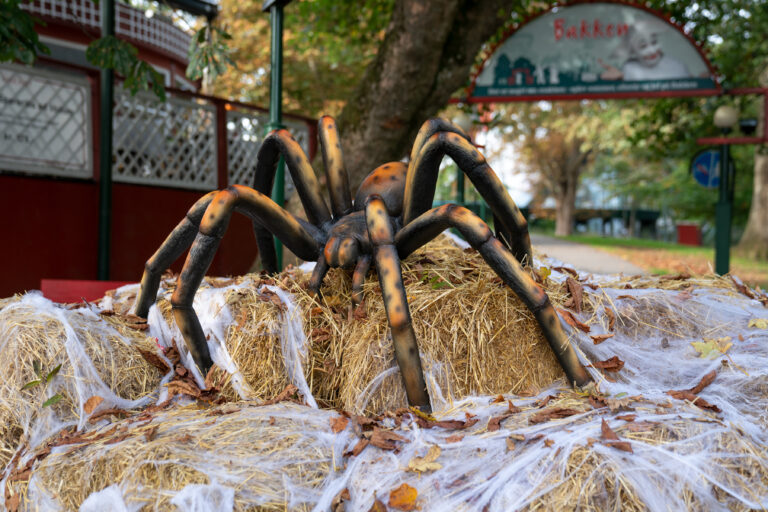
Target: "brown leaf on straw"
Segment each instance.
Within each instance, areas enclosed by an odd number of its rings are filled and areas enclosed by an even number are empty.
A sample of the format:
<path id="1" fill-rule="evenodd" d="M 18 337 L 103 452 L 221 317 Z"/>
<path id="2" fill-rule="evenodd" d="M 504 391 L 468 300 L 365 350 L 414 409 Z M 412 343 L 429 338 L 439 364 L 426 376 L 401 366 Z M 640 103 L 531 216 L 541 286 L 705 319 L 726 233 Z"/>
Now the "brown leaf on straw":
<path id="1" fill-rule="evenodd" d="M 6 497 L 5 504 L 6 508 L 8 512 L 17 512 L 20 504 L 20 494 L 17 492 L 10 497 Z"/>
<path id="2" fill-rule="evenodd" d="M 290 400 L 298 392 L 298 388 L 291 384 L 289 384 L 275 397 L 262 403 L 262 406 L 268 405 L 272 405 L 283 401 Z"/>
<path id="3" fill-rule="evenodd" d="M 555 419 L 559 419 L 578 414 L 582 412 L 571 408 L 553 408 L 549 409 L 545 409 L 533 415 L 529 418 L 529 424 L 537 424 L 546 422 Z"/>
<path id="4" fill-rule="evenodd" d="M 142 357 L 151 365 L 155 367 L 159 370 L 164 374 L 167 374 L 171 369 L 165 361 L 159 356 L 155 353 L 145 349 L 137 348 Z"/>
<path id="5" fill-rule="evenodd" d="M 448 443 L 453 443 L 460 442 L 464 437 L 464 435 L 460 434 L 454 434 L 449 436 L 444 440 Z"/>
<path id="6" fill-rule="evenodd" d="M 699 382 L 693 387 L 687 390 L 688 391 L 694 394 L 698 394 L 699 393 L 710 384 L 713 382 L 717 374 L 716 370 L 712 370 L 712 371 L 703 376 Z"/>
<path id="7" fill-rule="evenodd" d="M 387 509 L 385 505 L 380 500 L 376 498 L 374 502 L 368 512 L 387 512 Z"/>
<path id="8" fill-rule="evenodd" d="M 490 432 L 498 431 L 500 428 L 500 423 L 505 419 L 513 415 L 511 413 L 506 413 L 501 415 L 490 418 L 486 429 Z"/>
<path id="9" fill-rule="evenodd" d="M 349 421 L 345 416 L 341 416 L 339 417 L 331 418 L 330 421 L 331 428 L 334 433 L 339 433 L 345 429 Z"/>
<path id="10" fill-rule="evenodd" d="M 661 280 L 686 280 L 691 278 L 691 274 L 684 272 L 676 274 L 664 275 L 659 278 Z"/>
<path id="11" fill-rule="evenodd" d="M 544 442 L 545 446 L 550 447 L 551 447 L 554 445 L 554 441 L 550 439 L 545 439 Z"/>
<path id="12" fill-rule="evenodd" d="M 570 311 L 565 310 L 558 308 L 556 309 L 565 322 L 571 326 L 580 330 L 586 333 L 590 331 L 590 327 L 587 325 L 577 320 Z"/>
<path id="13" fill-rule="evenodd" d="M 756 298 L 755 294 L 743 283 L 740 279 L 733 275 L 728 275 L 736 288 L 740 292 L 744 295 L 752 299 Z"/>
<path id="14" fill-rule="evenodd" d="M 404 511 L 412 511 L 416 509 L 416 502 L 418 495 L 417 490 L 404 482 L 400 487 L 391 491 L 389 498 L 389 506 Z"/>
<path id="15" fill-rule="evenodd" d="M 548 396 L 541 399 L 535 402 L 534 405 L 539 408 L 542 408 L 546 406 L 552 399 L 556 399 L 557 397 L 553 395 L 548 395 Z"/>
<path id="16" fill-rule="evenodd" d="M 622 420 L 628 422 L 632 422 L 637 418 L 637 414 L 627 414 L 625 415 L 618 415 L 617 414 L 616 419 Z"/>
<path id="17" fill-rule="evenodd" d="M 630 453 L 634 453 L 629 442 L 624 441 L 620 441 L 618 436 L 610 427 L 604 419 L 602 419 L 601 428 L 601 438 L 605 440 L 604 444 Z"/>
<path id="18" fill-rule="evenodd" d="M 621 295 L 617 296 L 617 299 L 626 299 L 636 301 L 638 301 L 639 300 L 635 297 L 631 295 L 628 295 L 624 294 L 626 295 Z M 631 289 L 631 286 L 627 285 L 630 289 Z"/>
<path id="19" fill-rule="evenodd" d="M 91 397 L 85 402 L 84 407 L 84 411 L 88 416 L 105 400 L 101 397 L 96 395 Z"/>
<path id="20" fill-rule="evenodd" d="M 712 411 L 718 413 L 722 412 L 718 406 L 710 403 L 688 390 L 671 390 L 666 393 L 676 399 L 690 401 L 699 408 Z"/>
<path id="21" fill-rule="evenodd" d="M 578 278 L 578 272 L 575 270 L 571 268 L 562 266 L 556 266 L 552 268 L 562 273 L 569 273 L 574 278 Z"/>
<path id="22" fill-rule="evenodd" d="M 503 395 L 499 394 L 489 403 L 491 404 L 500 403 L 505 401 L 505 399 Z"/>
<path id="23" fill-rule="evenodd" d="M 592 367 L 604 370 L 610 372 L 617 372 L 621 370 L 624 366 L 624 362 L 618 356 L 614 356 L 604 361 L 599 361 L 592 364 Z"/>
<path id="24" fill-rule="evenodd" d="M 346 487 L 334 497 L 331 503 L 331 512 L 345 512 L 345 507 L 343 501 L 349 501 L 351 498 L 349 491 Z"/>
<path id="25" fill-rule="evenodd" d="M 157 425 L 156 425 L 144 432 L 144 436 L 147 442 L 150 442 L 155 439 L 156 436 L 159 428 Z"/>
<path id="26" fill-rule="evenodd" d="M 352 450 L 344 453 L 343 456 L 356 456 L 360 454 L 370 443 L 370 441 L 366 439 L 360 439 L 355 445 Z"/>
<path id="27" fill-rule="evenodd" d="M 608 330 L 613 332 L 615 324 L 616 320 L 616 315 L 612 309 L 610 308 L 605 308 L 605 312 L 609 319 Z"/>
<path id="28" fill-rule="evenodd" d="M 589 403 L 593 408 L 598 409 L 609 406 L 605 398 L 598 396 L 590 395 L 588 398 Z"/>
<path id="29" fill-rule="evenodd" d="M 102 418 L 108 416 L 116 415 L 121 416 L 126 416 L 130 415 L 130 412 L 122 409 L 114 408 L 110 408 L 112 409 L 107 409 L 94 414 L 89 418 L 89 422 L 93 423 Z"/>
<path id="30" fill-rule="evenodd" d="M 385 450 L 393 450 L 397 448 L 396 441 L 404 442 L 408 442 L 408 440 L 392 431 L 382 430 L 376 427 L 370 437 L 370 442 L 372 445 Z"/>
<path id="31" fill-rule="evenodd" d="M 577 313 L 581 313 L 582 309 L 583 299 L 583 288 L 581 284 L 576 281 L 573 277 L 568 277 L 566 280 L 566 286 L 572 298 L 572 307 Z"/>
<path id="32" fill-rule="evenodd" d="M 593 335 L 589 337 L 591 337 L 595 345 L 597 345 L 601 343 L 610 338 L 614 337 L 616 335 L 613 333 L 608 333 L 606 334 Z"/>

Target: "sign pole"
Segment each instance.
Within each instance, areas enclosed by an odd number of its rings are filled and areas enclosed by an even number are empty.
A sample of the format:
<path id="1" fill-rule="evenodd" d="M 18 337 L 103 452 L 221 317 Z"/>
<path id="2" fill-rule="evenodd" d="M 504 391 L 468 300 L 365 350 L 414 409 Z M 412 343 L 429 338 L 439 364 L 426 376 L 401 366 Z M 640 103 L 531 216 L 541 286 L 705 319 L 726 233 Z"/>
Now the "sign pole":
<path id="1" fill-rule="evenodd" d="M 715 239 L 715 270 L 717 274 L 724 275 L 728 273 L 729 269 L 732 211 L 733 207 L 732 200 L 733 179 L 729 153 L 729 144 L 725 143 L 720 145 L 720 167 L 719 190 L 719 198 L 716 208 L 716 219 L 715 224 L 716 228 Z M 723 136 L 728 132 L 723 129 Z"/>
<path id="2" fill-rule="evenodd" d="M 261 10 L 270 12 L 271 32 L 271 59 L 270 68 L 271 72 L 270 83 L 270 121 L 267 127 L 267 132 L 284 128 L 282 124 L 282 50 L 283 28 L 283 9 L 291 0 L 265 0 Z M 285 163 L 284 158 L 280 157 L 276 171 L 272 194 L 272 199 L 283 208 L 285 200 L 284 192 L 285 178 Z M 278 238 L 274 237 L 277 265 L 278 269 L 282 269 L 283 263 L 283 246 Z"/>
<path id="3" fill-rule="evenodd" d="M 112 200 L 112 130 L 114 91 L 114 75 L 112 69 L 100 69 L 100 117 L 99 126 L 100 130 L 99 143 L 99 180 L 100 184 L 99 205 L 98 257 L 97 276 L 99 280 L 108 280 L 110 271 L 111 204 Z M 101 27 L 102 37 L 113 36 L 115 31 L 114 0 L 101 0 Z"/>

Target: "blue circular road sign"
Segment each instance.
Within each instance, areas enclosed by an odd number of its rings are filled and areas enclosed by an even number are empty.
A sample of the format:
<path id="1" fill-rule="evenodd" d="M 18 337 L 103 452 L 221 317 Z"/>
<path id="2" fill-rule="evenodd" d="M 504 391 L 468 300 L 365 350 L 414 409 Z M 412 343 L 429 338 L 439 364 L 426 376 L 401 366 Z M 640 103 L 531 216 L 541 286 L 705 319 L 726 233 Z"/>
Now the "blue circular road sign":
<path id="1" fill-rule="evenodd" d="M 720 150 L 713 148 L 707 148 L 695 154 L 691 161 L 690 170 L 695 180 L 704 187 L 715 188 L 719 187 L 720 175 Z"/>

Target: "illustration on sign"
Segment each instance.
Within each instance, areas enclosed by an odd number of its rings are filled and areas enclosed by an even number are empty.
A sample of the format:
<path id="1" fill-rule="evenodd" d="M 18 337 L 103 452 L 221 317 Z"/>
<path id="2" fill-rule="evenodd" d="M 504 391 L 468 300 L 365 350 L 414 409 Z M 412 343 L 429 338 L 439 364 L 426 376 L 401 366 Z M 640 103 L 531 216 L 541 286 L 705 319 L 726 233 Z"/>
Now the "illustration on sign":
<path id="1" fill-rule="evenodd" d="M 718 188 L 720 179 L 720 152 L 718 149 L 708 148 L 697 152 L 691 160 L 690 171 L 696 181 L 701 185 L 708 188 Z"/>
<path id="2" fill-rule="evenodd" d="M 482 70 L 475 80 L 471 98 L 496 98 L 537 95 L 573 95 L 715 90 L 717 86 L 709 66 L 697 48 L 680 29 L 646 9 L 622 3 L 591 2 L 556 7 L 519 28 L 500 45 L 486 61 Z"/>

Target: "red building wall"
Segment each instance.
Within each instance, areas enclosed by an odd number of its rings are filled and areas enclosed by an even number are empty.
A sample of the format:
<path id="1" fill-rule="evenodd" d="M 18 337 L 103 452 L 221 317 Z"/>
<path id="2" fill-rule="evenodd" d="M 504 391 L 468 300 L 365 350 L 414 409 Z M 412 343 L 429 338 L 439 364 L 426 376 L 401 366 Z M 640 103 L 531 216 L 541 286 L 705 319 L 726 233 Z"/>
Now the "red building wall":
<path id="1" fill-rule="evenodd" d="M 73 279 L 96 279 L 98 231 L 98 183 L 0 174 L 0 221 L 3 245 L 0 255 L 0 298 L 40 287 L 40 280 L 44 278 Z M 144 264 L 202 193 L 177 189 L 123 184 L 113 184 L 111 263 L 110 279 L 122 281 L 140 281 Z M 237 275 L 246 273 L 258 253 L 250 220 L 236 213 L 207 275 Z M 173 269 L 179 271 L 183 262 L 184 256 L 174 264 Z"/>

